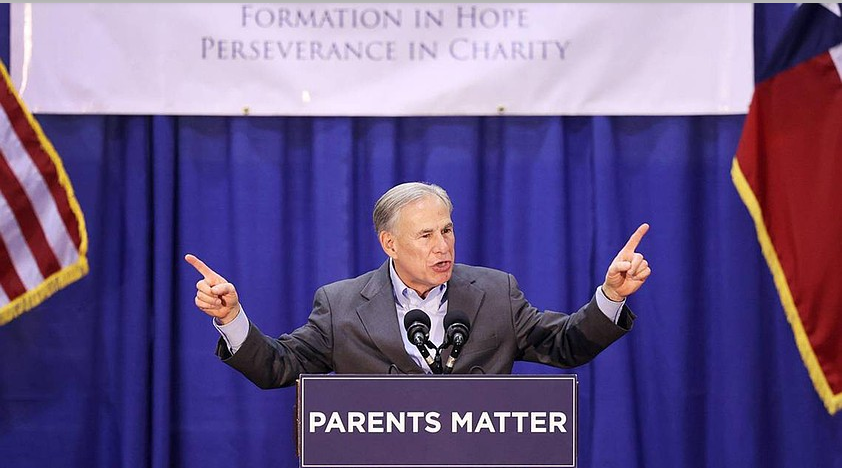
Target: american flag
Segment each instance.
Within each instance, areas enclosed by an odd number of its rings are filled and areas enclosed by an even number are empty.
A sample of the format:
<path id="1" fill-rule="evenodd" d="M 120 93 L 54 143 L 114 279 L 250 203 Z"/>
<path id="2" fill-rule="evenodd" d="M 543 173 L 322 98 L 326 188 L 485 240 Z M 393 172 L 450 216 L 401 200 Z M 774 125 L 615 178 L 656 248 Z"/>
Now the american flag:
<path id="1" fill-rule="evenodd" d="M 7 323 L 24 312 L 36 306 L 62 288 L 84 276 L 88 272 L 87 253 L 87 237 L 83 215 L 59 156 L 17 94 L 4 65 L 0 63 L 4 83 L 0 92 L 0 215 L 0 325 Z"/>

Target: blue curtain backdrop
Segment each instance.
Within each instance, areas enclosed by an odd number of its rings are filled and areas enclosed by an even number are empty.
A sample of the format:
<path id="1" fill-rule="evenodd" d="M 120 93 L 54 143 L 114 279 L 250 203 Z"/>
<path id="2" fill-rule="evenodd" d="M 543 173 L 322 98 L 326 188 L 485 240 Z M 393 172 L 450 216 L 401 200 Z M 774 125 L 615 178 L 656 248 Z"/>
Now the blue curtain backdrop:
<path id="1" fill-rule="evenodd" d="M 575 369 L 580 381 L 579 465 L 585 467 L 842 467 L 842 418 L 828 416 L 807 375 L 756 240 L 753 224 L 730 181 L 729 169 L 745 116 L 647 117 L 549 117 L 307 118 L 39 115 L 39 121 L 61 155 L 88 222 L 91 274 L 0 330 L 0 467 L 297 467 L 292 441 L 294 389 L 261 391 L 212 354 L 218 334 L 192 301 L 197 274 L 181 257 L 191 251 L 236 284 L 250 317 L 271 335 L 289 331 L 305 322 L 317 286 L 375 268 L 384 260 L 369 220 L 373 203 L 390 185 L 409 180 L 426 180 L 446 187 L 454 201 L 458 261 L 510 270 L 535 306 L 570 312 L 589 299 L 614 254 L 642 221 L 653 227 L 640 246 L 654 268 L 650 282 L 628 302 L 639 318 L 633 331 L 588 365 Z M 756 60 L 761 66 L 792 10 L 792 5 L 757 5 Z M 518 373 L 560 372 L 536 365 L 519 365 Z M 7 5 L 0 14 L 4 32 L 9 22 Z M 8 35 L 0 42 L 8 64 Z"/>

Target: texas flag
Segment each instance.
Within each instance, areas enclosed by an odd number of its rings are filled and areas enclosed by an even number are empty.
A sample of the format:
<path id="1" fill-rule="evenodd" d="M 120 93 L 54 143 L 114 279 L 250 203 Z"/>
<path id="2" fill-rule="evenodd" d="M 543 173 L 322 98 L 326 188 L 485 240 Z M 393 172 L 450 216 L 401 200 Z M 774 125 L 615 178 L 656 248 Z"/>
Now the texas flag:
<path id="1" fill-rule="evenodd" d="M 752 101 L 732 168 L 732 177 L 739 194 L 753 217 L 761 247 L 772 274 L 797 345 L 818 393 L 831 415 L 842 408 L 842 61 L 842 17 L 839 4 L 802 4 L 793 18 L 776 49 L 770 65 L 758 76 Z"/>

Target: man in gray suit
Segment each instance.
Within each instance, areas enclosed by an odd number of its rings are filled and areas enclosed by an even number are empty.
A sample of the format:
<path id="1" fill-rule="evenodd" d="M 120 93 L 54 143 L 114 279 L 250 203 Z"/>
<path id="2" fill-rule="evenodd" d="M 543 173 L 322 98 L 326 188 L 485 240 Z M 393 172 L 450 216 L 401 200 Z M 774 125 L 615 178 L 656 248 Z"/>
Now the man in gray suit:
<path id="1" fill-rule="evenodd" d="M 455 264 L 455 237 L 451 215 L 453 208 L 447 193 L 436 185 L 412 182 L 393 187 L 377 201 L 373 215 L 376 232 L 387 259 L 379 269 L 322 287 L 315 293 L 314 306 L 306 325 L 276 339 L 263 334 L 246 316 L 234 286 L 192 254 L 184 257 L 204 277 L 198 282 L 195 303 L 200 310 L 213 317 L 214 326 L 221 332 L 217 355 L 263 389 L 292 385 L 301 373 L 408 374 L 440 372 L 439 362 L 430 362 L 426 355 L 435 356 L 438 347 L 444 360 L 449 358 L 444 322 L 448 311 L 462 311 L 470 323 L 470 334 L 451 370 L 455 373 L 510 373 L 515 360 L 538 362 L 558 367 L 571 367 L 584 364 L 631 329 L 634 316 L 625 304 L 625 298 L 637 291 L 651 273 L 648 263 L 636 249 L 649 226 L 642 223 L 612 262 L 601 285 L 590 302 L 571 315 L 536 309 L 525 299 L 512 275 L 493 269 Z M 430 319 L 429 336 L 430 352 L 411 341 L 403 329 L 405 315 L 419 308 Z"/>

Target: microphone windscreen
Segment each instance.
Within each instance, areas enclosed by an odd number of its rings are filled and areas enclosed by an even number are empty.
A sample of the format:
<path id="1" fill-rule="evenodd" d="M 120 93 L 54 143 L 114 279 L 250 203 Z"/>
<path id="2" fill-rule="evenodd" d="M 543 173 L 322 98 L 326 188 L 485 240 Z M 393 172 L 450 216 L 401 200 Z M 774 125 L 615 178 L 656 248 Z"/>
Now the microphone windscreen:
<path id="1" fill-rule="evenodd" d="M 419 309 L 414 309 L 409 311 L 406 315 L 404 319 L 404 327 L 409 328 L 413 323 L 420 322 L 425 325 L 428 329 L 431 325 L 431 321 L 428 315 L 423 311 Z"/>
<path id="2" fill-rule="evenodd" d="M 444 328 L 447 329 L 453 325 L 458 323 L 463 325 L 466 329 L 470 330 L 470 323 L 468 318 L 466 314 L 459 310 L 451 310 L 453 311 L 448 311 L 444 319 Z"/>

